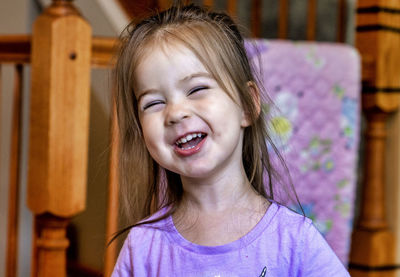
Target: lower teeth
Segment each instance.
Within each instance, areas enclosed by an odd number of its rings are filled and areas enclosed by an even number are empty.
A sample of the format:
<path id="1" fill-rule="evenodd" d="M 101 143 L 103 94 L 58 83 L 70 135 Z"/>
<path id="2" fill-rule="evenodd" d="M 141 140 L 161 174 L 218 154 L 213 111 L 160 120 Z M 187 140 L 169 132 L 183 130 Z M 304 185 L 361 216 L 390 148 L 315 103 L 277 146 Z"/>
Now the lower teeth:
<path id="1" fill-rule="evenodd" d="M 182 148 L 184 150 L 188 150 L 194 148 L 196 146 L 190 146 L 192 147 Z"/>

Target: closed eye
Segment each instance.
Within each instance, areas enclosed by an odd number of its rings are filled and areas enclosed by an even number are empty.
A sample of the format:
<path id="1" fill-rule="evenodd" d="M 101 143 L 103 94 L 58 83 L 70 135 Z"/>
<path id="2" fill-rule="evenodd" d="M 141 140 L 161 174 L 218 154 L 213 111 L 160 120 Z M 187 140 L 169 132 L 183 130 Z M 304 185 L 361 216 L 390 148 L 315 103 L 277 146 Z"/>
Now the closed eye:
<path id="1" fill-rule="evenodd" d="M 200 87 L 196 87 L 189 91 L 188 96 L 193 94 L 202 90 L 208 89 L 208 87 L 206 86 L 198 86 Z"/>
<path id="2" fill-rule="evenodd" d="M 143 110 L 145 110 L 149 108 L 157 105 L 165 103 L 163 101 L 157 100 L 158 101 L 153 101 L 144 105 L 143 108 Z"/>

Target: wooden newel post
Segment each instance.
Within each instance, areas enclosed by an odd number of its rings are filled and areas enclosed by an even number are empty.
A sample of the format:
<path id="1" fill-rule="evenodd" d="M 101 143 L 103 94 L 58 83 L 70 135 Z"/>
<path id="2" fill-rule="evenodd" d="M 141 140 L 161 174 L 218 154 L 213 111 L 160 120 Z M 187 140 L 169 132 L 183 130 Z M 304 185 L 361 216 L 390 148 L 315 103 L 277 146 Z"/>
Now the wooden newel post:
<path id="1" fill-rule="evenodd" d="M 69 219 L 85 209 L 89 116 L 91 37 L 91 26 L 80 16 L 70 0 L 53 0 L 52 4 L 38 17 L 33 26 L 32 45 L 32 72 L 28 174 L 28 194 L 27 198 L 28 206 L 35 216 L 34 250 L 32 263 L 33 269 L 32 276 L 66 276 L 66 251 L 68 244 L 66 237 L 66 227 Z"/>
<path id="2" fill-rule="evenodd" d="M 359 0 L 357 6 L 357 22 L 356 45 L 362 57 L 362 73 L 363 85 L 362 108 L 367 120 L 364 173 L 360 214 L 353 233 L 350 260 L 350 272 L 353 277 L 390 277 L 395 276 L 396 267 L 395 260 L 395 239 L 386 219 L 385 180 L 386 125 L 387 119 L 394 113 L 399 111 L 400 103 L 400 0 Z"/>

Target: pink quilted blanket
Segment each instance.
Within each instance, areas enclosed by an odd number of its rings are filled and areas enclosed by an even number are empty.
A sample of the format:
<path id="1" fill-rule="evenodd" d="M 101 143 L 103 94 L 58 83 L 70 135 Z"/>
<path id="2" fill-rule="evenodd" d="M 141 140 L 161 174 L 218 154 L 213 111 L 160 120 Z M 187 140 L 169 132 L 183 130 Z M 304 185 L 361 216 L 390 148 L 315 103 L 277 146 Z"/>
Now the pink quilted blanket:
<path id="1" fill-rule="evenodd" d="M 306 215 L 311 218 L 343 263 L 347 264 L 351 236 L 355 196 L 360 117 L 360 58 L 354 47 L 338 44 L 279 41 L 265 40 L 246 41 L 246 46 L 249 58 L 256 64 L 262 64 L 261 77 L 267 92 L 273 103 L 263 103 L 263 108 L 268 112 L 268 122 L 270 134 L 287 163 L 297 193 Z"/>

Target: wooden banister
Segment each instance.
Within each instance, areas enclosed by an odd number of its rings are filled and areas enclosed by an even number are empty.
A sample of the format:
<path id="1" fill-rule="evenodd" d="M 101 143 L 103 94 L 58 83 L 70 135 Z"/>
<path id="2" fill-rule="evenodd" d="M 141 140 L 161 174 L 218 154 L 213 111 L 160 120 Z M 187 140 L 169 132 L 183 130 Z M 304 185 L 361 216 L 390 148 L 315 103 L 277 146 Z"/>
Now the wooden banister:
<path id="1" fill-rule="evenodd" d="M 118 39 L 111 37 L 92 37 L 92 46 L 91 65 L 94 67 L 98 67 L 109 68 L 113 66 L 115 62 L 114 57 L 115 59 L 115 55 L 118 45 Z"/>
<path id="2" fill-rule="evenodd" d="M 23 64 L 27 64 L 31 62 L 31 35 L 0 35 L 0 63 Z M 115 61 L 113 60 L 118 44 L 118 40 L 114 37 L 93 37 L 92 42 L 92 48 L 91 63 L 92 67 L 103 68 L 107 68 L 112 67 Z"/>
<path id="3" fill-rule="evenodd" d="M 66 250 L 68 243 L 66 236 L 66 227 L 70 218 L 85 209 L 89 118 L 90 72 L 91 42 L 91 29 L 88 23 L 81 17 L 71 1 L 63 0 L 53 0 L 52 4 L 37 18 L 33 26 L 32 43 L 32 54 L 31 58 L 32 70 L 28 172 L 27 202 L 28 206 L 35 216 L 34 258 L 33 262 L 34 276 L 66 276 Z"/>
<path id="4" fill-rule="evenodd" d="M 31 40 L 31 35 L 0 35 L 0 63 L 5 63 L 22 64 L 30 62 Z"/>
<path id="5" fill-rule="evenodd" d="M 395 264 L 394 245 L 394 235 L 388 226 L 385 203 L 385 177 L 386 121 L 391 114 L 398 111 L 400 106 L 400 1 L 392 1 L 366 0 L 357 2 L 357 22 L 356 45 L 362 57 L 364 68 L 362 74 L 363 84 L 362 107 L 367 119 L 366 142 L 366 157 L 365 161 L 360 214 L 353 234 L 350 261 L 350 268 L 352 276 L 357 277 L 388 276 L 395 276 L 395 270 L 400 267 Z"/>

